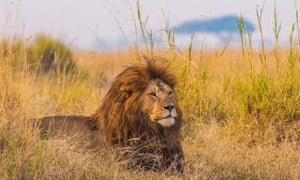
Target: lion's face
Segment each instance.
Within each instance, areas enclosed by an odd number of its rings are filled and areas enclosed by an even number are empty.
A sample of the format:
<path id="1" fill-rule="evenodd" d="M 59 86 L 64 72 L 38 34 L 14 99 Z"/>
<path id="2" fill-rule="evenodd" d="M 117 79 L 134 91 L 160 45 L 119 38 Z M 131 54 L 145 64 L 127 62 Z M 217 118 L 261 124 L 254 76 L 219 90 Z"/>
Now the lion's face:
<path id="1" fill-rule="evenodd" d="M 176 122 L 176 118 L 178 114 L 177 110 L 175 109 L 177 108 L 176 103 L 176 96 L 174 90 L 168 85 L 161 80 L 159 79 L 155 79 L 157 80 L 151 80 L 145 90 L 141 98 L 141 108 L 143 113 L 148 115 L 151 122 L 157 123 L 164 127 L 169 127 L 173 126 Z"/>

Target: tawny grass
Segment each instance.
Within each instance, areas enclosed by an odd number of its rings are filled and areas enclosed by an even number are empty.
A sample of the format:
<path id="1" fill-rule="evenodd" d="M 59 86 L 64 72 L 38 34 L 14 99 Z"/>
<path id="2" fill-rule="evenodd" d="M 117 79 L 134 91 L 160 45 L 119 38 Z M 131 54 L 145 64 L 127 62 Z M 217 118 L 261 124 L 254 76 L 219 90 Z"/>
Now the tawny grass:
<path id="1" fill-rule="evenodd" d="M 190 60 L 187 54 L 181 54 L 177 53 L 171 57 L 168 53 L 156 52 L 156 54 L 170 59 L 171 65 L 178 76 L 179 82 L 177 89 L 185 120 L 183 130 L 184 141 L 183 145 L 186 158 L 186 164 L 185 173 L 179 177 L 175 176 L 167 177 L 160 173 L 127 170 L 113 160 L 113 156 L 109 148 L 96 151 L 84 149 L 84 143 L 75 138 L 64 139 L 53 141 L 47 141 L 39 139 L 39 130 L 30 126 L 28 122 L 31 118 L 51 115 L 72 114 L 91 115 L 98 106 L 112 79 L 126 66 L 136 62 L 134 55 L 128 52 L 97 54 L 82 52 L 75 53 L 76 63 L 81 67 L 83 76 L 64 74 L 57 76 L 42 75 L 31 71 L 25 60 L 23 65 L 16 67 L 7 56 L 1 56 L 0 73 L 0 163 L 0 176 L 5 179 L 128 179 L 155 179 L 159 178 L 207 179 L 300 179 L 299 111 L 300 93 L 300 81 L 298 52 L 294 51 L 294 56 L 290 57 L 290 52 L 283 50 L 276 55 L 280 60 L 280 69 L 277 68 L 272 52 L 267 52 L 266 56 L 268 60 L 266 68 L 259 60 L 259 52 L 251 55 L 243 55 L 241 51 L 235 50 L 216 51 L 210 52 L 194 52 Z M 290 58 L 297 58 L 293 67 L 289 65 Z"/>

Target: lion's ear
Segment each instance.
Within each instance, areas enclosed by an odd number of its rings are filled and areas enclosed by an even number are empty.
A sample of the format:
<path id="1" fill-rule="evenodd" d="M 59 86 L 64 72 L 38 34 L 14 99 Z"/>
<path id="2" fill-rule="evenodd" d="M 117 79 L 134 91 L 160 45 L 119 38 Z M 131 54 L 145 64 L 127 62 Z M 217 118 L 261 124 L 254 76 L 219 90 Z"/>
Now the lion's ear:
<path id="1" fill-rule="evenodd" d="M 122 94 L 123 100 L 121 101 L 126 101 L 132 94 L 134 91 L 135 86 L 131 83 L 124 83 L 124 84 L 122 83 L 119 87 L 120 94 Z"/>
<path id="2" fill-rule="evenodd" d="M 127 92 L 133 91 L 133 90 L 135 86 L 131 83 L 122 83 L 119 88 L 120 91 L 122 92 L 126 91 Z"/>
<path id="3" fill-rule="evenodd" d="M 139 91 L 144 88 L 143 84 L 140 84 L 136 82 L 128 82 L 126 83 L 121 83 L 119 87 L 119 90 L 122 92 L 130 92 Z"/>

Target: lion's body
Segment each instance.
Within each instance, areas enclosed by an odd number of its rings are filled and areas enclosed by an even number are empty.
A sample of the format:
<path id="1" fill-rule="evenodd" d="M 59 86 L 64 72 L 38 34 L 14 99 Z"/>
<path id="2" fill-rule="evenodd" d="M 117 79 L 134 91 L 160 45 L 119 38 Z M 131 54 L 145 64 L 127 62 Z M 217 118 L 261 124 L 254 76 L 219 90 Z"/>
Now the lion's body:
<path id="1" fill-rule="evenodd" d="M 147 60 L 145 65 L 135 65 L 128 67 L 115 78 L 102 103 L 96 111 L 91 117 L 75 116 L 59 116 L 42 118 L 42 129 L 50 130 L 49 133 L 56 132 L 53 134 L 73 134 L 78 132 L 86 134 L 89 136 L 104 136 L 109 145 L 115 149 L 117 153 L 118 160 L 122 161 L 126 161 L 129 167 L 155 170 L 156 171 L 162 171 L 183 172 L 184 160 L 184 156 L 181 144 L 182 139 L 181 134 L 182 118 L 182 114 L 178 104 L 176 94 L 174 89 L 176 84 L 176 78 L 169 70 L 164 61 L 159 60 Z"/>
<path id="2" fill-rule="evenodd" d="M 40 134 L 42 139 L 48 139 L 53 140 L 60 139 L 64 139 L 68 138 L 71 141 L 80 141 L 82 148 L 88 147 L 90 149 L 96 149 L 105 145 L 106 145 L 104 137 L 99 129 L 99 126 L 92 121 L 90 117 L 86 116 L 79 116 L 72 115 L 68 116 L 53 116 L 45 117 L 35 120 L 34 124 L 40 126 Z"/>

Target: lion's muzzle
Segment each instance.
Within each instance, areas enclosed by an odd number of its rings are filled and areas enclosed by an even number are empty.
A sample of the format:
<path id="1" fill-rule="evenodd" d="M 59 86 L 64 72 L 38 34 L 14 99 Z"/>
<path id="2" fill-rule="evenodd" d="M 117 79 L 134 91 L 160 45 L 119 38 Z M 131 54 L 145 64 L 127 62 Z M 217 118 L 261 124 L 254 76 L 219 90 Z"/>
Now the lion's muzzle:
<path id="1" fill-rule="evenodd" d="M 161 126 L 166 127 L 170 127 L 175 124 L 175 119 L 172 117 L 168 117 L 157 121 Z"/>

